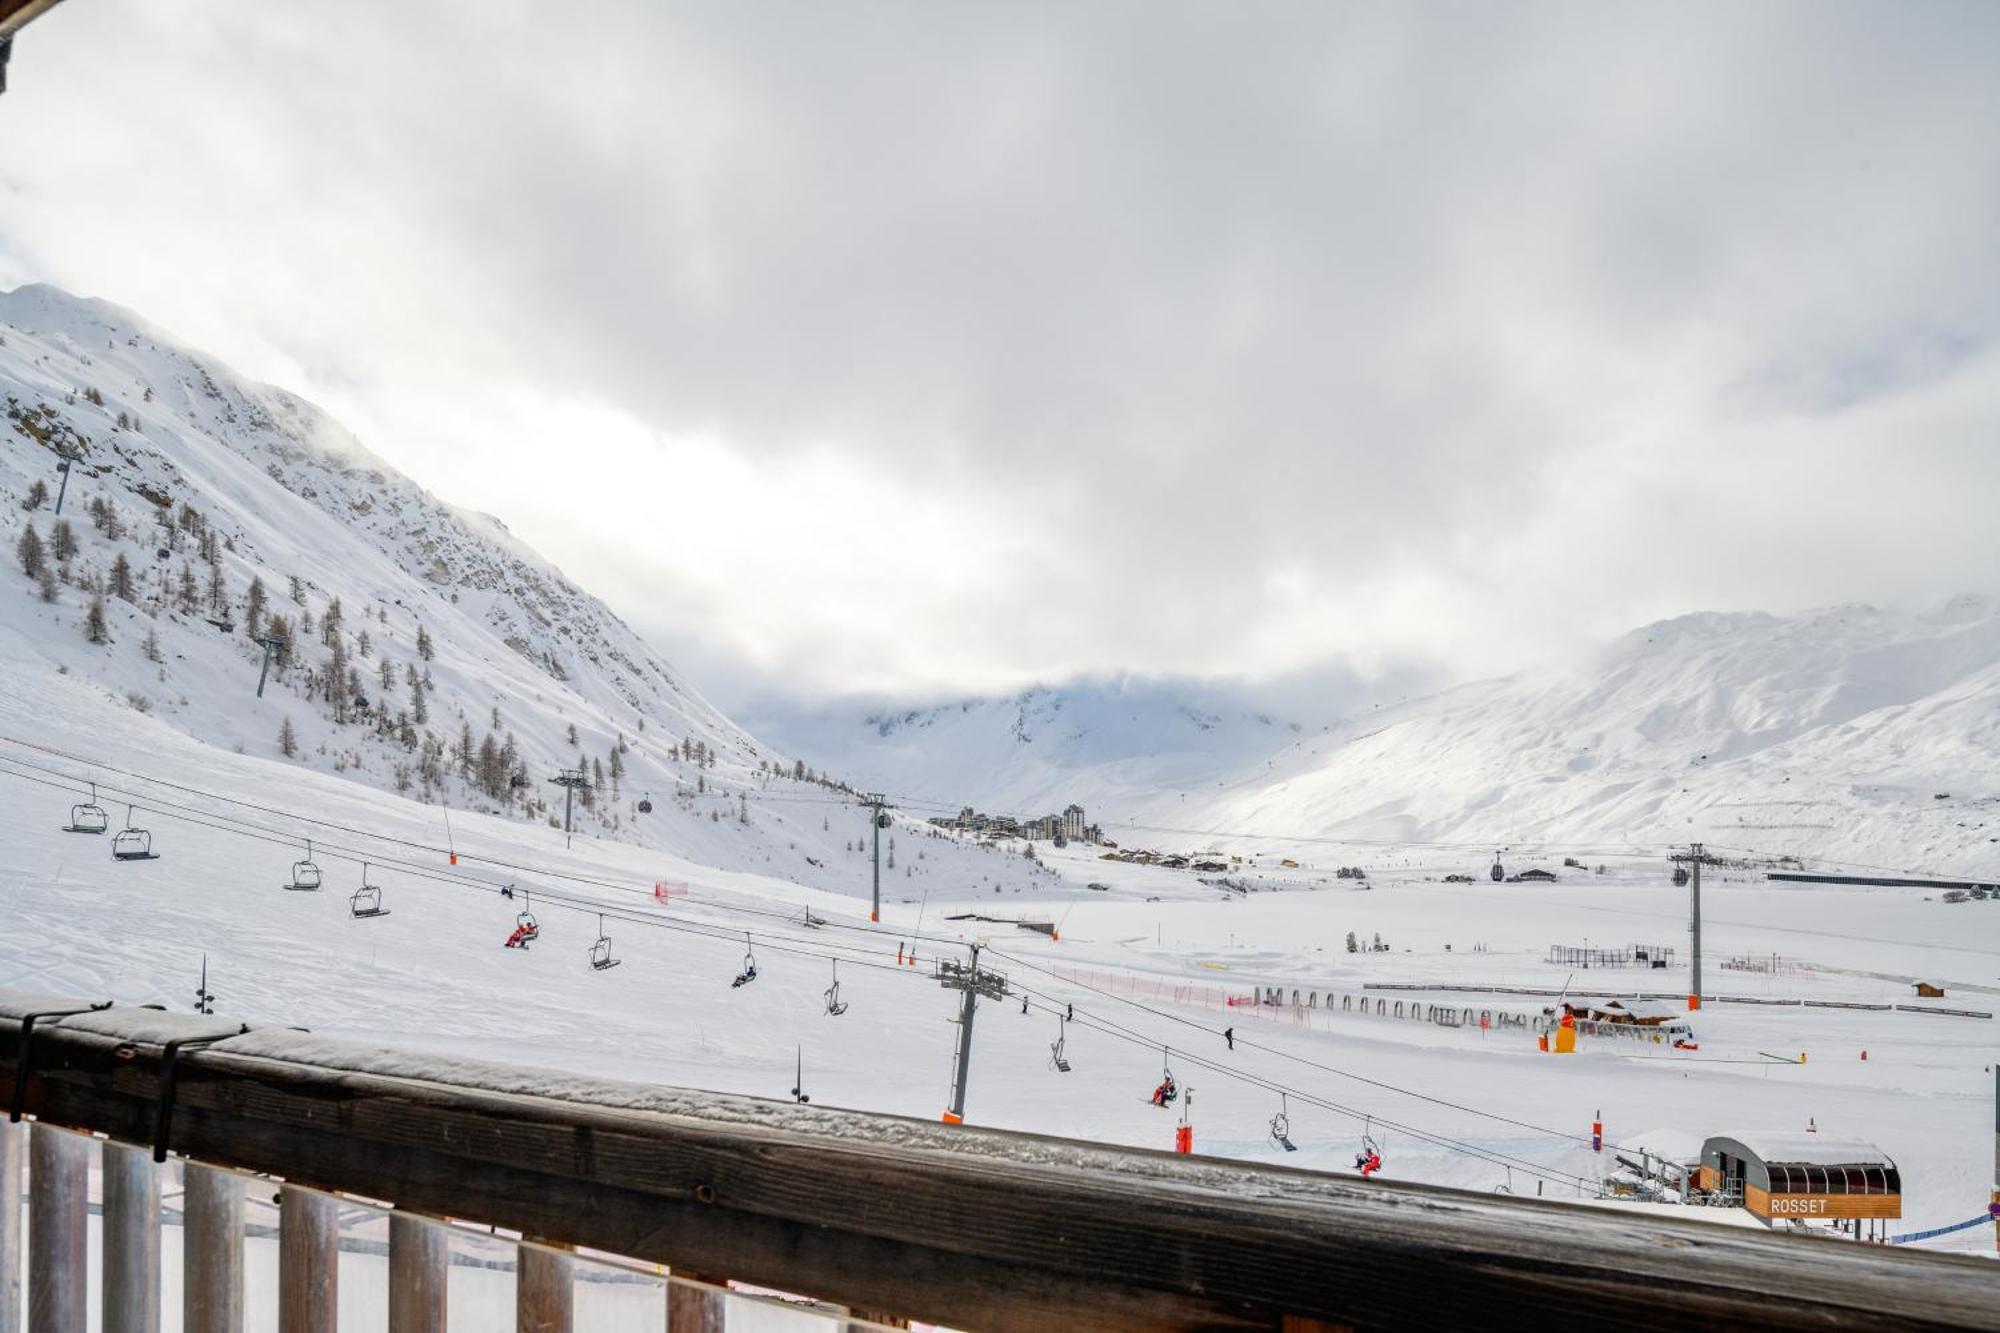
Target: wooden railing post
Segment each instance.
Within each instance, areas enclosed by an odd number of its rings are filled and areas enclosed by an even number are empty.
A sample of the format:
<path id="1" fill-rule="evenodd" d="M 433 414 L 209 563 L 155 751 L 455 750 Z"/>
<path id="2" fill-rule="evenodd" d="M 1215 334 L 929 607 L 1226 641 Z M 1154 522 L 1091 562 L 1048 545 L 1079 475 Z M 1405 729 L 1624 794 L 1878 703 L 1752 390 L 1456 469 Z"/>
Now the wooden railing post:
<path id="1" fill-rule="evenodd" d="M 184 1167 L 183 1220 L 183 1333 L 244 1333 L 244 1207 L 241 1181 L 231 1173 L 189 1162 Z"/>
<path id="2" fill-rule="evenodd" d="M 20 1315 L 23 1295 L 21 1275 L 24 1225 L 22 1207 L 23 1173 L 28 1127 L 0 1116 L 0 1333 L 20 1333 Z"/>
<path id="3" fill-rule="evenodd" d="M 287 1333 L 337 1333 L 338 1206 L 335 1198 L 288 1186 L 280 1192 L 279 1325 Z"/>
<path id="4" fill-rule="evenodd" d="M 160 1333 L 160 1188 L 158 1172 L 149 1150 L 107 1140 L 102 1146 L 102 1220 L 101 1301 L 104 1333 Z"/>
<path id="5" fill-rule="evenodd" d="M 726 1286 L 726 1280 L 675 1270 L 674 1276 L 685 1280 L 670 1282 L 667 1295 L 667 1333 L 723 1333 L 727 1298 L 723 1292 L 692 1283 L 710 1283 L 715 1287 Z"/>
<path id="6" fill-rule="evenodd" d="M 573 1259 L 569 1254 L 531 1244 L 517 1246 L 517 1333 L 571 1333 L 573 1324 Z"/>
<path id="7" fill-rule="evenodd" d="M 390 1215 L 389 1254 L 389 1333 L 444 1333 L 446 1326 L 449 1234 L 444 1227 L 412 1214 L 397 1212 Z"/>
<path id="8" fill-rule="evenodd" d="M 91 1139 L 37 1123 L 30 1134 L 30 1197 L 28 1333 L 85 1333 L 87 1316 L 87 1200 Z"/>

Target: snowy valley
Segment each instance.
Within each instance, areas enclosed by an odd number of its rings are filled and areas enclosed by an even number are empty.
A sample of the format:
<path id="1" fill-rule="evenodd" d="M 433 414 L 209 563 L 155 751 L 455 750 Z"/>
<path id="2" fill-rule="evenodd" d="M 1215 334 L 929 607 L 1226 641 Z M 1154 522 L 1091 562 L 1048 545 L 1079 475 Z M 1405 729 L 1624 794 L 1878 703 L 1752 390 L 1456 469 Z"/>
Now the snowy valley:
<path id="1" fill-rule="evenodd" d="M 1537 1013 L 1577 980 L 1550 945 L 1685 944 L 1686 891 L 1670 882 L 1667 846 L 1691 842 L 1990 875 L 2000 828 L 2000 611 L 1969 598 L 1922 617 L 1848 607 L 1801 617 L 1698 615 L 1637 631 L 1588 660 L 1328 720 L 1267 713 L 1242 697 L 1126 683 L 797 724 L 773 744 L 726 719 L 609 611 L 486 517 L 459 512 L 398 475 L 307 402 L 242 379 L 122 310 L 39 286 L 0 296 L 0 528 L 16 561 L 0 584 L 0 833 L 7 840 L 0 985 L 187 1009 L 203 977 L 221 1012 L 252 1022 L 564 1071 L 783 1098 L 802 1076 L 815 1104 L 937 1119 L 953 1068 L 955 1003 L 929 969 L 978 943 L 1012 988 L 980 1027 L 968 1117 L 982 1124 L 1166 1149 L 1176 1115 L 1147 1101 L 1166 1064 L 1202 1095 L 1189 1106 L 1197 1152 L 1346 1173 L 1361 1142 L 1383 1143 L 1389 1178 L 1587 1199 L 1607 1170 L 1587 1131 L 1599 1114 L 1612 1134 L 1819 1125 L 1877 1139 L 1903 1166 L 1909 1228 L 1957 1222 L 1983 1203 L 1991 1020 L 2000 992 L 2000 906 L 1945 903 L 1920 889 L 1783 889 L 1736 865 L 1711 872 L 1708 989 L 1871 1007 L 1705 1009 L 1694 1051 L 1606 1041 L 1565 1062 L 1540 1053 L 1529 1030 L 1413 1020 L 1420 1006 Z M 1102 858 L 1105 849 L 946 833 L 927 821 L 963 804 L 1036 815 L 1075 800 L 1118 841 L 1213 848 L 1239 881 Z M 1446 882 L 1489 858 L 1559 866 L 1565 848 L 1591 863 L 1547 886 Z M 65 833 L 74 805 L 148 830 L 158 860 L 114 861 L 108 836 Z M 880 923 L 869 921 L 873 833 L 855 789 L 889 791 Z M 1683 987 L 1674 972 L 1586 977 L 1611 993 Z M 555 776 L 567 769 L 590 783 L 568 838 Z M 1937 1014 L 1896 1009 L 1919 976 L 1946 983 Z M 257 697 L 263 646 L 280 619 L 289 650 Z M 324 872 L 319 892 L 283 888 L 302 859 Z M 502 947 L 525 915 L 539 920 L 529 949 Z M 1411 1020 L 1353 1006 L 1393 995 Z M 382 917 L 355 914 L 362 889 L 379 890 Z M 74 452 L 57 528 L 60 449 Z M 1282 1107 L 1296 1152 L 1267 1130 Z"/>

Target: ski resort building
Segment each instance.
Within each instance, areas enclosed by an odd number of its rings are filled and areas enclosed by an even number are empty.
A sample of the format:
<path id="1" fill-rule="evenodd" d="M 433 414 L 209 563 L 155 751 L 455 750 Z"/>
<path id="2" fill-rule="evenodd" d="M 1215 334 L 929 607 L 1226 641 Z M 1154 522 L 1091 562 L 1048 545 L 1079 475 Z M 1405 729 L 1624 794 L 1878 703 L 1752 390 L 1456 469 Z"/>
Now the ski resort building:
<path id="1" fill-rule="evenodd" d="M 1902 1217 L 1901 1182 L 1898 1166 L 1871 1142 L 1810 1132 L 1763 1132 L 1708 1137 L 1702 1149 L 1699 1188 L 1741 1201 L 1743 1207 L 1768 1223 L 1828 1222 L 1862 1239 L 1879 1239 L 1881 1222 Z"/>

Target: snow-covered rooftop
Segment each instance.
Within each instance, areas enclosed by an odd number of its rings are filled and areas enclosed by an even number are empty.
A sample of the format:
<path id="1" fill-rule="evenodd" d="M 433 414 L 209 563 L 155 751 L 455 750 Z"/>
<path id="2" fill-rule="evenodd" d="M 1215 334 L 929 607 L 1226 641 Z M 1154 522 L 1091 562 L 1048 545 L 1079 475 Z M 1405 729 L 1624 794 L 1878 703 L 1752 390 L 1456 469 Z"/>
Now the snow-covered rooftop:
<path id="1" fill-rule="evenodd" d="M 1646 1155 L 1665 1161 L 1683 1165 L 1697 1165 L 1703 1156 L 1704 1141 L 1701 1136 L 1692 1132 L 1672 1129 L 1655 1129 L 1624 1138 L 1613 1145 L 1615 1153 L 1635 1158 Z"/>
<path id="2" fill-rule="evenodd" d="M 1863 1139 L 1797 1131 L 1740 1131 L 1712 1138 L 1708 1142 L 1713 1145 L 1719 1137 L 1733 1140 L 1768 1164 L 1835 1166 L 1891 1162 L 1888 1156 L 1876 1145 Z"/>

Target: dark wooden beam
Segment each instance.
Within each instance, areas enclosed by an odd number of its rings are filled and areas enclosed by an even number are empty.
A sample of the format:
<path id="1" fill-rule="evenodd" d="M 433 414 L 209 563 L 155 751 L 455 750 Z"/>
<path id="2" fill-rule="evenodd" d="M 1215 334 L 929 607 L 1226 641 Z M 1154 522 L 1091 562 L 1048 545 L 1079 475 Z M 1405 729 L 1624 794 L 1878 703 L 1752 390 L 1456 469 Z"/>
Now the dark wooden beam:
<path id="1" fill-rule="evenodd" d="M 1514 1198 L 1378 1182 L 729 1096 L 595 1080 L 551 1080 L 538 1071 L 422 1057 L 269 1030 L 181 1055 L 173 1147 L 219 1164 L 763 1286 L 970 1329 L 1258 1328 L 1536 1322 L 1543 1327 L 2000 1328 L 2000 1270 L 1975 1258 L 1923 1255 Z M 139 1142 L 151 1136 L 160 1082 L 160 1040 L 202 1019 L 117 1011 L 37 1026 L 27 1108 L 48 1120 Z M 10 1093 L 19 1061 L 18 1025 L 0 1016 L 0 1100 Z"/>
<path id="2" fill-rule="evenodd" d="M 0 40 L 9 37 L 17 32 L 29 22 L 55 6 L 60 0 L 0 0 Z"/>

